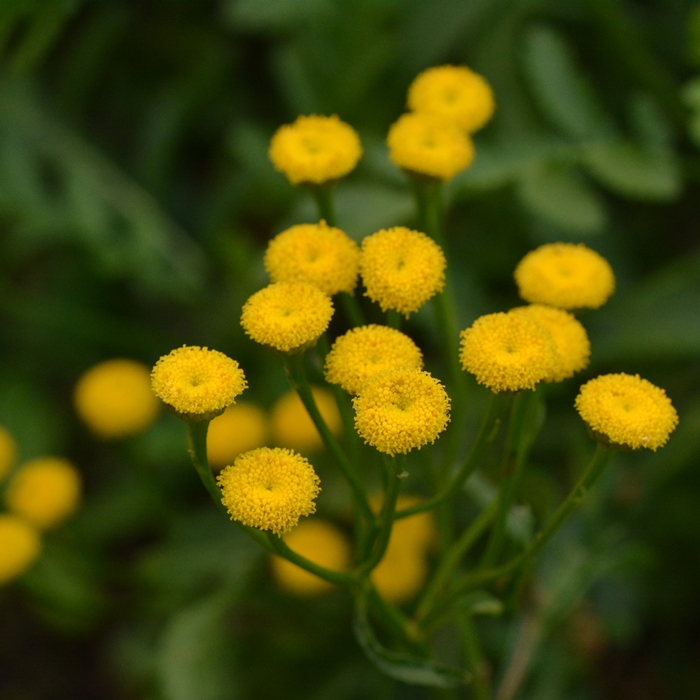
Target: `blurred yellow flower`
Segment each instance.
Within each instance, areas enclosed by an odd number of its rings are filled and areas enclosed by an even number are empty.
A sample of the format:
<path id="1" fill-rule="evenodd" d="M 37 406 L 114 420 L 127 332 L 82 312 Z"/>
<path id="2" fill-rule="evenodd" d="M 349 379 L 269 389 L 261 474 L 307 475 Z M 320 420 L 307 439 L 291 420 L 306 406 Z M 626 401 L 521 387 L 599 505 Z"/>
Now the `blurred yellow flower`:
<path id="1" fill-rule="evenodd" d="M 232 463 L 239 454 L 264 445 L 267 440 L 269 432 L 269 423 L 266 413 L 256 405 L 244 402 L 239 402 L 229 407 L 219 416 L 213 419 L 208 427 L 207 440 L 207 451 L 209 464 L 216 469 Z"/>
<path id="2" fill-rule="evenodd" d="M 17 456 L 17 445 L 15 440 L 11 433 L 4 427 L 0 425 L 0 484 L 10 471 L 14 463 Z"/>
<path id="3" fill-rule="evenodd" d="M 6 584 L 24 573 L 32 566 L 39 556 L 42 547 L 41 538 L 39 532 L 23 519 L 9 514 L 0 514 L 0 585 Z"/>

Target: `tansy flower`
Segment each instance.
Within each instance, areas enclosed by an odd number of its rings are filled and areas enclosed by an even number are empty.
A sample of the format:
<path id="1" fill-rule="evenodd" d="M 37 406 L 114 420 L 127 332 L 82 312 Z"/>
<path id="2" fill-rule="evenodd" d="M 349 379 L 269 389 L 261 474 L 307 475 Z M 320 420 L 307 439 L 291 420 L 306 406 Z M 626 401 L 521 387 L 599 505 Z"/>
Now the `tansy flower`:
<path id="1" fill-rule="evenodd" d="M 314 500 L 320 491 L 319 480 L 310 463 L 302 456 L 286 449 L 262 447 L 239 455 L 232 466 L 225 467 L 216 479 L 223 492 L 222 500 L 233 520 L 239 521 L 246 525 L 282 535 L 288 532 L 297 524 L 300 517 L 309 515 L 315 512 Z"/>
<path id="2" fill-rule="evenodd" d="M 305 407 L 295 391 L 290 391 L 280 397 L 271 410 L 271 422 L 273 437 L 276 444 L 307 453 L 315 451 L 323 447 L 323 441 Z M 342 427 L 342 421 L 336 401 L 331 392 L 321 387 L 311 386 L 312 394 L 321 415 L 329 429 L 336 436 L 340 434 Z"/>
<path id="3" fill-rule="evenodd" d="M 0 483 L 7 476 L 17 456 L 17 445 L 11 433 L 0 425 Z"/>
<path id="4" fill-rule="evenodd" d="M 407 452 L 433 442 L 446 427 L 449 420 L 450 400 L 441 383 L 427 372 L 402 368 L 394 368 L 382 372 L 368 379 L 357 396 L 353 400 L 355 411 L 355 426 L 358 433 L 365 441 L 380 451 L 391 455 Z"/>
<path id="5" fill-rule="evenodd" d="M 551 376 L 556 366 L 557 358 L 556 346 L 549 331 L 541 324 L 520 314 L 493 313 L 478 318 L 471 327 L 461 332 L 460 360 L 464 369 L 475 375 L 477 381 L 495 392 L 531 389 L 539 382 Z"/>
<path id="6" fill-rule="evenodd" d="M 445 181 L 452 179 L 455 175 L 469 166 L 474 159 L 474 146 L 469 136 L 452 122 L 445 118 L 431 114 L 419 113 L 409 113 L 403 115 L 390 127 L 387 139 L 390 160 L 399 167 L 405 170 Z"/>
<path id="7" fill-rule="evenodd" d="M 316 564 L 337 572 L 348 571 L 351 563 L 351 551 L 346 537 L 338 528 L 325 521 L 312 519 L 300 524 L 284 537 L 285 543 L 295 552 L 305 557 Z M 272 573 L 280 587 L 298 596 L 313 596 L 321 594 L 333 588 L 333 584 L 322 579 L 279 556 L 273 556 L 271 560 Z"/>
<path id="8" fill-rule="evenodd" d="M 586 308 L 597 308 L 603 305 L 613 293 L 615 286 L 614 274 L 608 262 L 596 252 L 582 244 L 554 243 L 544 245 L 528 253 L 517 266 L 514 274 L 521 298 L 532 303 L 540 303 L 566 309 Z"/>
<path id="9" fill-rule="evenodd" d="M 5 493 L 5 500 L 8 507 L 13 513 L 27 520 L 40 529 L 50 529 L 62 523 L 77 510 L 81 493 L 82 481 L 77 469 L 66 459 L 54 457 L 46 457 L 32 460 L 26 463 L 19 469 L 10 482 Z"/>
<path id="10" fill-rule="evenodd" d="M 312 116 L 299 116 L 293 124 L 281 126 L 272 137 L 269 150 L 269 156 L 276 170 L 284 173 L 292 184 L 308 183 L 319 184 L 342 177 L 354 169 L 362 154 L 360 139 L 355 130 L 336 116 Z"/>
<path id="11" fill-rule="evenodd" d="M 272 284 L 251 296 L 243 306 L 241 324 L 248 335 L 257 342 L 283 352 L 294 352 L 302 350 L 313 344 L 328 326 L 334 310 L 330 297 L 313 285 L 299 282 Z"/>
<path id="12" fill-rule="evenodd" d="M 360 265 L 367 296 L 379 304 L 383 311 L 394 309 L 407 316 L 416 311 L 433 296 L 444 289 L 446 260 L 441 248 L 424 233 L 397 226 L 367 236 L 362 242 Z"/>
<path id="13" fill-rule="evenodd" d="M 582 325 L 571 313 L 554 307 L 537 304 L 512 309 L 510 313 L 514 313 L 531 319 L 543 325 L 550 333 L 557 349 L 557 359 L 552 373 L 544 380 L 558 382 L 570 377 L 588 365 L 590 356 L 590 343 L 585 329 Z"/>
<path id="14" fill-rule="evenodd" d="M 209 425 L 207 436 L 207 448 L 208 460 L 213 468 L 219 468 L 232 463 L 239 454 L 264 445 L 267 440 L 269 429 L 268 420 L 264 411 L 252 403 L 239 402 L 229 407 L 219 416 L 213 419 Z"/>
<path id="15" fill-rule="evenodd" d="M 0 585 L 5 584 L 18 577 L 30 568 L 39 556 L 41 549 L 41 539 L 38 531 L 23 519 L 9 514 L 0 514 Z"/>
<path id="16" fill-rule="evenodd" d="M 473 133 L 483 127 L 492 118 L 495 108 L 495 102 L 493 92 L 489 84 L 483 77 L 466 67 L 446 65 L 427 69 L 414 79 L 408 90 L 408 108 L 416 112 L 434 114 L 447 118 L 469 133 Z"/>
<path id="17" fill-rule="evenodd" d="M 172 351 L 158 360 L 151 373 L 152 388 L 155 394 L 177 413 L 189 420 L 210 420 L 234 402 L 236 397 L 247 388 L 245 377 L 237 362 L 219 351 L 193 346 L 183 346 Z"/>
<path id="18" fill-rule="evenodd" d="M 603 437 L 608 444 L 636 449 L 643 447 L 655 450 L 666 443 L 670 434 L 678 424 L 678 416 L 670 400 L 664 390 L 635 375 L 619 373 L 600 376 L 591 380 L 582 386 L 574 405 L 581 416 L 595 434 Z"/>
<path id="19" fill-rule="evenodd" d="M 352 293 L 356 284 L 359 266 L 359 246 L 340 229 L 327 226 L 324 220 L 317 224 L 302 224 L 293 226 L 278 235 L 270 241 L 264 257 L 264 264 L 273 282 L 306 282 L 315 286 L 329 296 L 342 292 Z"/>
<path id="20" fill-rule="evenodd" d="M 348 393 L 357 394 L 368 378 L 386 369 L 400 366 L 420 370 L 424 366 L 421 352 L 411 338 L 397 330 L 384 326 L 373 324 L 352 329 L 342 336 L 336 339 L 325 361 L 324 373 L 327 381 L 341 386 Z"/>
<path id="21" fill-rule="evenodd" d="M 79 379 L 76 385 L 73 398 L 76 411 L 85 424 L 98 436 L 104 439 L 118 439 L 137 434 L 149 427 L 158 415 L 160 405 L 151 388 L 150 373 L 147 367 L 141 363 L 128 359 L 114 359 L 97 364 L 86 371 Z"/>

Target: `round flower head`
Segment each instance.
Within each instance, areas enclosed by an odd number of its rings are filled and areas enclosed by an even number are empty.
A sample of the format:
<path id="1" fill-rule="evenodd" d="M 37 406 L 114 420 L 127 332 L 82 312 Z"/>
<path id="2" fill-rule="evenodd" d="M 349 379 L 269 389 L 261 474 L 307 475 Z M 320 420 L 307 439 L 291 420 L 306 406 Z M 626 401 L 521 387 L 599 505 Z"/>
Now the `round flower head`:
<path id="1" fill-rule="evenodd" d="M 557 357 L 554 369 L 546 381 L 558 382 L 570 377 L 588 365 L 590 356 L 590 343 L 585 329 L 579 321 L 569 312 L 549 306 L 537 304 L 515 308 L 509 312 L 534 320 L 544 326 L 550 333 L 557 349 Z"/>
<path id="2" fill-rule="evenodd" d="M 241 323 L 247 335 L 257 342 L 283 352 L 296 352 L 301 351 L 312 345 L 327 328 L 333 313 L 333 305 L 329 296 L 313 285 L 299 282 L 274 283 L 251 296 L 243 306 Z"/>
<path id="3" fill-rule="evenodd" d="M 152 388 L 155 394 L 177 413 L 189 420 L 210 420 L 234 402 L 236 397 L 244 391 L 247 385 L 244 375 L 237 362 L 220 352 L 196 346 L 183 346 L 160 358 L 154 367 L 151 374 Z"/>
<path id="4" fill-rule="evenodd" d="M 597 308 L 603 305 L 613 293 L 615 286 L 614 274 L 608 262 L 596 252 L 581 244 L 555 243 L 544 245 L 528 253 L 517 266 L 514 274 L 521 298 L 532 303 L 540 303 L 566 309 L 587 308 Z"/>
<path id="5" fill-rule="evenodd" d="M 421 352 L 411 338 L 397 330 L 384 326 L 372 324 L 355 328 L 336 339 L 326 358 L 324 371 L 327 382 L 339 385 L 350 394 L 357 394 L 367 379 L 384 370 L 398 366 L 419 370 L 424 366 Z"/>
<path id="6" fill-rule="evenodd" d="M 394 309 L 408 317 L 410 313 L 415 312 L 433 296 L 444 289 L 446 261 L 442 250 L 428 235 L 400 226 L 382 230 L 363 239 L 360 263 L 362 276 L 368 297 L 379 304 L 383 311 Z"/>
<path id="7" fill-rule="evenodd" d="M 281 126 L 272 137 L 269 150 L 269 156 L 276 170 L 284 173 L 292 184 L 308 183 L 319 184 L 342 177 L 354 169 L 362 154 L 360 139 L 355 130 L 336 116 L 312 116 L 299 116 L 293 124 Z"/>
<path id="8" fill-rule="evenodd" d="M 290 391 L 283 395 L 274 405 L 271 412 L 271 422 L 274 441 L 279 445 L 308 453 L 319 450 L 323 447 L 323 441 L 301 400 L 295 391 Z M 310 389 L 321 415 L 329 429 L 336 436 L 341 433 L 342 421 L 336 401 L 332 393 L 323 388 L 314 386 Z"/>
<path id="9" fill-rule="evenodd" d="M 113 359 L 98 364 L 89 369 L 79 378 L 74 391 L 74 405 L 79 416 L 88 427 L 98 436 L 104 439 L 118 439 L 137 434 L 147 429 L 156 418 L 160 409 L 160 405 L 151 388 L 149 369 L 141 363 L 127 359 Z"/>
<path id="10" fill-rule="evenodd" d="M 0 483 L 6 477 L 12 467 L 17 455 L 17 445 L 11 433 L 0 425 Z"/>
<path id="11" fill-rule="evenodd" d="M 38 531 L 23 519 L 9 514 L 0 514 L 0 585 L 6 584 L 21 575 L 33 565 L 41 551 L 41 539 Z"/>
<path id="12" fill-rule="evenodd" d="M 543 325 L 520 314 L 498 312 L 477 318 L 472 326 L 461 333 L 460 359 L 463 369 L 475 375 L 477 381 L 497 393 L 501 391 L 516 391 L 534 388 L 537 383 L 553 375 L 557 361 L 557 350 L 551 335 Z"/>
<path id="13" fill-rule="evenodd" d="M 493 92 L 489 84 L 483 77 L 464 66 L 445 65 L 428 69 L 419 74 L 410 85 L 408 92 L 408 107 L 415 112 L 434 114 L 447 118 L 469 133 L 473 133 L 483 127 L 491 118 L 495 110 L 495 102 Z"/>
<path id="14" fill-rule="evenodd" d="M 433 442 L 446 427 L 449 420 L 450 400 L 441 383 L 427 372 L 403 368 L 394 368 L 382 372 L 367 380 L 360 392 L 353 400 L 355 411 L 355 427 L 361 438 L 381 452 L 391 455 L 407 452 Z"/>
<path id="15" fill-rule="evenodd" d="M 575 402 L 575 406 L 581 416 L 595 434 L 611 446 L 621 446 L 633 449 L 644 447 L 655 450 L 665 444 L 678 423 L 677 413 L 664 390 L 635 375 L 619 374 L 600 375 L 582 386 Z"/>
<path id="16" fill-rule="evenodd" d="M 262 447 L 239 455 L 232 466 L 226 466 L 217 477 L 217 481 L 222 490 L 222 500 L 232 519 L 252 527 L 270 531 L 278 535 L 286 534 L 297 524 L 300 517 L 309 515 L 315 512 L 314 500 L 320 491 L 319 480 L 310 463 L 302 456 L 286 449 Z"/>
<path id="17" fill-rule="evenodd" d="M 284 537 L 285 543 L 295 552 L 305 557 L 314 563 L 331 570 L 340 572 L 349 570 L 351 562 L 351 551 L 346 537 L 338 528 L 325 521 L 312 519 L 300 524 Z M 333 588 L 333 584 L 320 578 L 279 556 L 273 556 L 271 560 L 272 573 L 280 587 L 298 596 L 313 596 L 324 593 Z"/>
<path id="18" fill-rule="evenodd" d="M 219 416 L 213 419 L 209 426 L 207 436 L 207 451 L 209 463 L 216 469 L 232 463 L 239 454 L 264 445 L 267 440 L 269 429 L 267 416 L 264 411 L 254 404 L 240 402 L 229 407 Z"/>
<path id="19" fill-rule="evenodd" d="M 329 296 L 342 292 L 352 293 L 356 284 L 359 266 L 359 248 L 355 242 L 340 229 L 327 226 L 324 220 L 317 224 L 302 224 L 294 226 L 281 233 L 271 240 L 265 253 L 264 264 L 273 282 L 306 282 L 315 286 Z"/>
<path id="20" fill-rule="evenodd" d="M 25 519 L 40 529 L 48 529 L 58 526 L 76 511 L 80 500 L 82 481 L 77 469 L 67 460 L 54 457 L 46 457 L 32 460 L 24 464 L 17 472 L 9 484 L 5 494 L 5 500 L 8 507 L 13 513 Z"/>
<path id="21" fill-rule="evenodd" d="M 405 170 L 445 181 L 452 179 L 455 175 L 469 166 L 474 159 L 474 146 L 469 136 L 451 121 L 433 114 L 417 113 L 403 114 L 390 128 L 387 139 L 390 160 L 399 167 Z"/>

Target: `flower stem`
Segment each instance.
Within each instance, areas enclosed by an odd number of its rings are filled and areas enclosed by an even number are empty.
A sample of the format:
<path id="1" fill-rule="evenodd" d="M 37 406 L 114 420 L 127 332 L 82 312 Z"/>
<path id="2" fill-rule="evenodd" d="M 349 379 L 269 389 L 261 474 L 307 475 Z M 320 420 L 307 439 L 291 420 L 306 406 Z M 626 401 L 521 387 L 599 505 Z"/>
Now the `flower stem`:
<path id="1" fill-rule="evenodd" d="M 366 324 L 363 312 L 355 295 L 344 292 L 340 292 L 338 296 L 348 319 L 353 327 L 361 326 Z"/>
<path id="2" fill-rule="evenodd" d="M 488 700 L 492 697 L 489 680 L 488 664 L 484 657 L 476 627 L 471 613 L 466 610 L 460 610 L 458 617 L 458 625 L 468 666 L 473 675 L 474 697 L 478 700 Z"/>
<path id="3" fill-rule="evenodd" d="M 386 314 L 386 322 L 389 327 L 394 329 L 399 330 L 401 325 L 401 316 L 398 311 L 393 309 L 389 309 Z"/>
<path id="4" fill-rule="evenodd" d="M 308 189 L 316 202 L 319 214 L 319 219 L 325 220 L 328 226 L 337 227 L 337 221 L 334 203 L 334 184 L 323 183 L 325 184 L 315 185 L 309 184 Z"/>

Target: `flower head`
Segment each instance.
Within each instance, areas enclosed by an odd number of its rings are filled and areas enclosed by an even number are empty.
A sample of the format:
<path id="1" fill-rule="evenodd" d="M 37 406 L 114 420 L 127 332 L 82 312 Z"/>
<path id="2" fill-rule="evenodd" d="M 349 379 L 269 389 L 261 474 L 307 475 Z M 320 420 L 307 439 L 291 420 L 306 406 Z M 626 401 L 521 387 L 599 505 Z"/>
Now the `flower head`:
<path id="1" fill-rule="evenodd" d="M 0 483 L 6 477 L 12 467 L 17 455 L 17 445 L 11 433 L 0 425 Z"/>
<path id="2" fill-rule="evenodd" d="M 331 117 L 312 115 L 310 116 L 299 116 L 293 124 L 281 126 L 272 137 L 269 150 L 269 156 L 276 170 L 284 173 L 292 184 L 309 183 L 319 184 L 342 177 L 354 169 L 362 154 L 362 148 L 358 134 L 352 127 L 342 121 L 335 115 Z"/>
<path id="3" fill-rule="evenodd" d="M 427 69 L 418 75 L 408 89 L 408 108 L 416 112 L 434 114 L 447 118 L 469 133 L 473 133 L 483 127 L 491 118 L 495 110 L 495 102 L 493 92 L 488 82 L 481 76 L 465 66 L 444 65 Z"/>
<path id="4" fill-rule="evenodd" d="M 367 296 L 379 304 L 383 311 L 394 309 L 407 316 L 416 311 L 433 296 L 444 288 L 446 260 L 441 248 L 424 233 L 398 226 L 369 235 L 362 241 L 361 272 Z"/>
<path id="5" fill-rule="evenodd" d="M 236 397 L 244 391 L 247 385 L 244 375 L 237 362 L 219 351 L 193 346 L 183 346 L 172 351 L 158 360 L 151 373 L 152 388 L 155 394 L 177 413 L 188 420 L 209 420 L 234 402 Z"/>
<path id="6" fill-rule="evenodd" d="M 539 382 L 553 375 L 557 360 L 557 350 L 551 335 L 543 325 L 520 314 L 500 312 L 482 316 L 476 320 L 472 326 L 461 333 L 460 360 L 464 369 L 475 375 L 477 381 L 495 392 L 531 389 Z"/>
<path id="7" fill-rule="evenodd" d="M 229 407 L 220 415 L 212 420 L 209 426 L 207 436 L 207 448 L 208 460 L 213 468 L 219 468 L 232 463 L 239 454 L 264 445 L 267 440 L 269 429 L 268 420 L 264 411 L 253 403 L 239 402 Z"/>
<path id="8" fill-rule="evenodd" d="M 417 113 L 409 113 L 401 116 L 390 128 L 387 139 L 390 160 L 399 167 L 405 170 L 445 181 L 452 179 L 455 175 L 469 166 L 474 159 L 474 146 L 469 136 L 451 121 L 433 114 Z"/>
<path id="9" fill-rule="evenodd" d="M 270 241 L 264 257 L 264 264 L 273 282 L 304 282 L 314 285 L 329 296 L 342 292 L 353 293 L 357 280 L 360 254 L 358 245 L 340 229 L 327 226 L 324 220 L 317 224 L 302 224 L 293 226 L 278 235 Z"/>
<path id="10" fill-rule="evenodd" d="M 297 524 L 300 517 L 315 513 L 315 499 L 320 491 L 319 480 L 308 460 L 288 449 L 263 447 L 239 455 L 233 465 L 225 467 L 217 477 L 217 481 L 222 490 L 222 500 L 232 519 L 252 527 L 273 532 L 278 535 L 286 534 Z"/>
<path id="11" fill-rule="evenodd" d="M 392 368 L 379 373 L 367 380 L 360 392 L 353 400 L 355 411 L 355 427 L 361 438 L 381 452 L 391 455 L 407 452 L 433 442 L 446 427 L 449 420 L 450 400 L 441 383 L 427 372 L 403 368 Z"/>
<path id="12" fill-rule="evenodd" d="M 97 364 L 86 371 L 79 379 L 76 385 L 73 398 L 76 411 L 85 424 L 98 436 L 104 439 L 118 439 L 137 434 L 148 428 L 156 418 L 160 409 L 160 405 L 151 388 L 150 375 L 148 368 L 140 362 L 128 359 L 114 359 Z"/>
<path id="13" fill-rule="evenodd" d="M 2 513 L 0 517 L 0 585 L 6 584 L 21 575 L 33 565 L 41 551 L 41 538 L 39 532 L 26 521 L 13 515 Z"/>
<path id="14" fill-rule="evenodd" d="M 581 416 L 595 434 L 602 436 L 611 446 L 622 446 L 633 449 L 644 447 L 655 450 L 666 443 L 670 434 L 678 424 L 678 416 L 670 400 L 664 390 L 635 375 L 621 373 L 598 376 L 582 386 L 575 402 L 575 406 Z"/>
<path id="15" fill-rule="evenodd" d="M 313 344 L 328 326 L 334 310 L 331 298 L 313 285 L 299 282 L 274 283 L 251 296 L 243 306 L 241 324 L 248 335 L 257 342 L 283 352 L 296 352 L 304 349 Z"/>
<path id="16" fill-rule="evenodd" d="M 544 245 L 528 253 L 517 266 L 514 274 L 521 298 L 532 303 L 540 303 L 566 309 L 587 308 L 597 308 L 603 305 L 613 293 L 615 286 L 614 274 L 608 262 L 596 252 L 582 244 L 554 243 Z"/>

